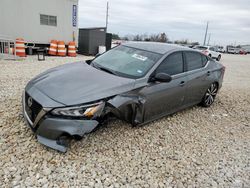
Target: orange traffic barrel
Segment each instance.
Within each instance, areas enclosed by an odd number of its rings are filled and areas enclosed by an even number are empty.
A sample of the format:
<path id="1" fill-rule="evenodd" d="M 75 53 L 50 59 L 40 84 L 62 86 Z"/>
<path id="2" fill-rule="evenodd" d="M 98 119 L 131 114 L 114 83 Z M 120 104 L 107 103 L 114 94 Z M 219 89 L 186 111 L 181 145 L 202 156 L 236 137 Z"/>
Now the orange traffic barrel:
<path id="1" fill-rule="evenodd" d="M 50 45 L 49 51 L 49 55 L 57 55 L 57 41 L 55 40 L 51 40 Z"/>
<path id="2" fill-rule="evenodd" d="M 58 46 L 57 53 L 58 56 L 66 56 L 66 49 L 64 41 L 58 41 L 57 46 Z"/>
<path id="3" fill-rule="evenodd" d="M 76 46 L 74 41 L 72 41 L 68 43 L 68 56 L 72 57 L 76 57 Z"/>
<path id="4" fill-rule="evenodd" d="M 15 49 L 16 55 L 20 57 L 26 57 L 25 49 L 24 40 L 25 39 L 19 38 L 16 39 Z"/>

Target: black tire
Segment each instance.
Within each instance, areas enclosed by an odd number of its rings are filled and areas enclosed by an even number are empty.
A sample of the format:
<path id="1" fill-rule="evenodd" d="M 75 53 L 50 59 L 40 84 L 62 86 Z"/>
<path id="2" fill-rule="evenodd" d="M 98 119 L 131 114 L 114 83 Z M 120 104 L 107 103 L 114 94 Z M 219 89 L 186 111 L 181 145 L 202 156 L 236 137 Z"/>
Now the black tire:
<path id="1" fill-rule="evenodd" d="M 207 55 L 211 58 L 212 58 L 212 55 L 211 54 Z"/>
<path id="2" fill-rule="evenodd" d="M 218 90 L 218 84 L 216 83 L 212 83 L 214 84 L 211 84 L 209 88 L 207 90 L 202 100 L 201 105 L 204 107 L 210 107 L 213 103 L 217 94 Z"/>
<path id="3" fill-rule="evenodd" d="M 57 141 L 57 144 L 67 147 L 69 146 L 70 138 L 71 137 L 67 134 L 63 134 L 62 137 L 61 135 Z"/>
<path id="4" fill-rule="evenodd" d="M 221 55 L 219 55 L 216 60 L 219 61 L 220 61 L 221 57 Z"/>

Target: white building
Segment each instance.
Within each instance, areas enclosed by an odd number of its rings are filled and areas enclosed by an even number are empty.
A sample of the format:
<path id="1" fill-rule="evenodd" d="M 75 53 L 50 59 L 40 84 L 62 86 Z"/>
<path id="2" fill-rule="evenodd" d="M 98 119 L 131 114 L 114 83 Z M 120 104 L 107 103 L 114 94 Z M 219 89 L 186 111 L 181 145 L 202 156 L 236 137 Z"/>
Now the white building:
<path id="1" fill-rule="evenodd" d="M 78 0 L 0 0 L 0 36 L 9 38 L 13 39 L 22 37 L 27 43 L 43 44 L 47 44 L 53 39 L 58 40 L 62 40 L 67 43 L 70 41 L 78 41 Z"/>

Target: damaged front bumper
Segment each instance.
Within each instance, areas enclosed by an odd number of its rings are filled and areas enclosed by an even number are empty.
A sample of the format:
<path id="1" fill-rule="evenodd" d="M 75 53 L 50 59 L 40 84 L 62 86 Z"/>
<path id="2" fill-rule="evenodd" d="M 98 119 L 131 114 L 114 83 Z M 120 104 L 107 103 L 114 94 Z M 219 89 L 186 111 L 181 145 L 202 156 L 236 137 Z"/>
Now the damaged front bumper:
<path id="1" fill-rule="evenodd" d="M 46 108 L 42 108 L 35 119 L 35 120 L 32 121 L 27 112 L 26 104 L 25 99 L 25 94 L 23 94 L 22 102 L 23 110 L 23 115 L 29 126 L 36 135 L 37 137 L 38 142 L 49 147 L 62 152 L 66 152 L 67 150 L 67 142 L 62 142 L 61 137 L 64 136 L 73 136 L 83 137 L 85 133 L 86 134 L 89 133 L 95 129 L 99 123 L 97 120 L 74 119 L 66 119 L 59 117 L 50 117 L 48 114 L 47 116 L 48 112 L 52 109 Z"/>
<path id="2" fill-rule="evenodd" d="M 95 114 L 90 118 L 84 118 L 66 117 L 57 112 L 55 115 L 53 112 L 56 109 L 62 109 L 58 111 L 61 111 L 72 107 L 67 107 L 45 108 L 38 104 L 37 105 L 39 106 L 34 108 L 36 112 L 35 116 L 30 115 L 30 110 L 28 106 L 28 100 L 30 97 L 28 93 L 25 97 L 25 92 L 23 98 L 23 111 L 24 117 L 27 121 L 29 125 L 36 135 L 39 142 L 51 148 L 58 150 L 62 152 L 66 152 L 67 148 L 67 139 L 64 141 L 65 136 L 81 138 L 86 134 L 91 132 L 97 127 L 99 123 L 102 123 L 109 118 L 113 116 L 120 119 L 132 124 L 134 126 L 143 123 L 144 119 L 144 107 L 145 99 L 141 97 L 138 97 L 132 94 L 119 95 L 105 99 L 101 102 L 93 103 L 94 106 L 98 104 L 99 108 L 93 112 Z M 89 108 L 92 104 L 88 105 L 83 105 Z M 36 98 L 35 97 L 33 103 L 36 103 Z M 44 99 L 43 102 L 48 100 L 50 99 Z M 39 96 L 39 100 L 43 97 Z M 31 104 L 31 112 L 33 108 Z M 35 92 L 36 94 L 40 92 Z M 35 96 L 33 92 L 33 97 Z"/>
<path id="3" fill-rule="evenodd" d="M 93 129 L 97 127 L 98 123 L 98 121 L 94 120 L 74 120 L 54 118 L 46 118 L 40 123 L 38 128 L 36 131 L 37 138 L 39 142 L 51 148 L 58 150 L 62 152 L 66 152 L 67 150 L 67 144 L 64 144 L 59 140 L 61 136 L 66 134 L 66 135 L 83 137 L 85 134 L 90 133 Z"/>

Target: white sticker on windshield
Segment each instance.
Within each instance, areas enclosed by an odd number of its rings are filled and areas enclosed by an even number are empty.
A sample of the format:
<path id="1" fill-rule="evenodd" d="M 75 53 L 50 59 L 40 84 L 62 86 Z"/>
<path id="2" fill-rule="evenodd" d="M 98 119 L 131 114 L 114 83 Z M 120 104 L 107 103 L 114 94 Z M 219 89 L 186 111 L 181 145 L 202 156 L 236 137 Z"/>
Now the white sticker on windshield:
<path id="1" fill-rule="evenodd" d="M 146 61 L 148 58 L 144 56 L 136 54 L 134 54 L 131 56 L 142 61 Z"/>
<path id="2" fill-rule="evenodd" d="M 137 70 L 137 72 L 141 74 L 142 72 L 142 70 Z"/>

